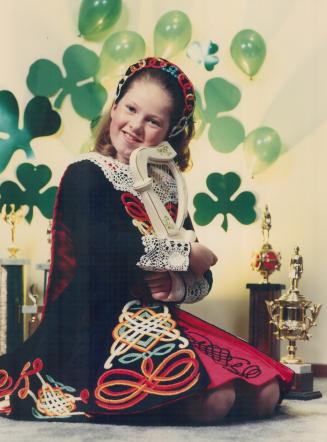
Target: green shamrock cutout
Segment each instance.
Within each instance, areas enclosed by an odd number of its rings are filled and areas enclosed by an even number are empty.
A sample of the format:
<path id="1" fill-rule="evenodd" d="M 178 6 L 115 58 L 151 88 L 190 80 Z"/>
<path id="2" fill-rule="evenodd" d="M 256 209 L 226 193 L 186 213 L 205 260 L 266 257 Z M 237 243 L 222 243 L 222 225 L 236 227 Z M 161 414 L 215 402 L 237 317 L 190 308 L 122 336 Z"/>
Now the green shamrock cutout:
<path id="1" fill-rule="evenodd" d="M 241 94 L 238 88 L 224 79 L 219 77 L 210 79 L 205 83 L 204 94 L 206 105 L 206 109 L 202 104 L 202 100 L 200 94 L 196 91 L 196 102 L 195 119 L 197 122 L 197 130 L 196 137 L 199 138 L 207 124 L 209 124 L 208 138 L 213 148 L 222 153 L 227 153 L 231 152 L 244 140 L 245 134 L 243 125 L 235 118 L 228 116 L 217 117 L 218 113 L 230 111 L 237 106 L 241 98 Z"/>
<path id="2" fill-rule="evenodd" d="M 29 209 L 25 217 L 28 223 L 31 223 L 33 216 L 33 210 L 34 206 L 38 207 L 44 217 L 51 220 L 57 190 L 58 188 L 54 186 L 49 188 L 41 193 L 40 190 L 50 181 L 52 174 L 50 168 L 44 165 L 35 166 L 26 162 L 17 167 L 16 175 L 18 180 L 25 190 L 23 190 L 14 182 L 8 181 L 3 182 L 0 186 L 0 210 L 5 203 L 8 208 L 10 204 L 15 204 L 16 208 L 26 204 Z"/>
<path id="3" fill-rule="evenodd" d="M 58 94 L 54 103 L 55 108 L 60 109 L 64 99 L 68 95 L 70 95 L 74 110 L 82 117 L 91 120 L 99 115 L 107 99 L 107 93 L 105 88 L 93 80 L 100 66 L 99 56 L 92 51 L 80 45 L 72 45 L 65 50 L 63 57 L 63 64 L 68 76 L 64 77 L 59 67 L 53 62 L 47 59 L 40 59 L 36 61 L 31 65 L 27 78 L 27 86 L 34 95 L 39 95 L 49 97 Z"/>
<path id="4" fill-rule="evenodd" d="M 203 226 L 208 224 L 219 214 L 223 214 L 224 218 L 221 227 L 227 232 L 228 224 L 227 214 L 229 213 L 235 217 L 241 224 L 250 224 L 254 222 L 256 218 L 256 214 L 254 207 L 256 200 L 254 194 L 248 191 L 241 192 L 235 199 L 231 200 L 232 195 L 237 191 L 241 183 L 240 177 L 235 172 L 229 172 L 224 175 L 219 173 L 213 173 L 208 176 L 206 181 L 208 189 L 218 199 L 214 199 L 209 195 L 205 193 L 198 193 L 194 198 L 193 202 L 196 209 L 194 215 L 194 219 L 197 224 Z"/>
<path id="5" fill-rule="evenodd" d="M 20 149 L 25 151 L 27 158 L 34 158 L 34 154 L 30 144 L 31 140 L 38 137 L 47 136 L 51 135 L 57 132 L 61 124 L 61 120 L 59 114 L 51 108 L 51 104 L 47 98 L 38 96 L 31 99 L 26 106 L 24 114 L 24 125 L 23 129 L 18 128 L 19 120 L 19 107 L 16 99 L 12 92 L 3 89 L 0 93 L 0 173 L 5 169 L 15 151 Z"/>

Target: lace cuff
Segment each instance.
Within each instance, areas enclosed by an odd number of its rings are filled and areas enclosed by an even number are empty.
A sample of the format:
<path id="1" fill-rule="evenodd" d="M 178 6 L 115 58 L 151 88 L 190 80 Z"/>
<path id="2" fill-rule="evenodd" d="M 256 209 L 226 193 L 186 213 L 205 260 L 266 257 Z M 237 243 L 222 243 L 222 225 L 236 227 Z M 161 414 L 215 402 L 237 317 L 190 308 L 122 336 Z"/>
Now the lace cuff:
<path id="1" fill-rule="evenodd" d="M 179 302 L 182 303 L 191 304 L 197 302 L 201 300 L 206 296 L 207 296 L 210 290 L 210 286 L 205 277 L 201 277 L 200 279 L 195 279 L 194 275 L 190 272 L 185 273 L 187 274 L 182 274 L 182 278 L 184 279 L 185 287 L 185 293 L 183 299 Z"/>
<path id="2" fill-rule="evenodd" d="M 142 237 L 143 246 L 146 254 L 142 255 L 137 265 L 141 268 L 148 271 L 168 270 L 175 271 L 187 271 L 189 266 L 189 256 L 191 249 L 190 243 L 179 240 L 158 238 L 152 235 L 146 235 Z"/>

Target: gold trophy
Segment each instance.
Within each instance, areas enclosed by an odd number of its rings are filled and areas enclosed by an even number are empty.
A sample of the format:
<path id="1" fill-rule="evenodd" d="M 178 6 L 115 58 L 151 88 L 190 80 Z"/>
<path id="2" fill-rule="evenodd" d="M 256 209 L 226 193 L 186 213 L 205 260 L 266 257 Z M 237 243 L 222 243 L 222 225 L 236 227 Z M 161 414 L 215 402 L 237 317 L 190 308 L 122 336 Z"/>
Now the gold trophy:
<path id="1" fill-rule="evenodd" d="M 11 235 L 11 244 L 8 248 L 9 254 L 10 252 L 9 259 L 17 259 L 17 254 L 19 250 L 15 244 L 15 240 L 16 228 L 17 224 L 23 219 L 24 214 L 22 208 L 20 207 L 15 211 L 15 204 L 9 204 L 10 210 L 7 214 L 7 206 L 8 205 L 4 204 L 1 211 L 1 215 L 5 222 L 10 225 Z"/>
<path id="2" fill-rule="evenodd" d="M 264 284 L 268 284 L 268 280 L 270 275 L 276 270 L 280 270 L 281 262 L 280 264 L 281 258 L 280 253 L 274 251 L 269 241 L 269 234 L 271 227 L 271 215 L 266 204 L 265 209 L 263 214 L 261 227 L 263 239 L 263 244 L 259 252 L 255 252 L 253 255 L 251 265 L 252 269 L 257 271 L 263 276 L 262 283 Z"/>
<path id="3" fill-rule="evenodd" d="M 317 326 L 316 321 L 322 305 L 313 303 L 299 292 L 299 281 L 303 272 L 303 259 L 299 252 L 299 247 L 295 247 L 293 255 L 290 262 L 290 287 L 287 292 L 274 301 L 266 301 L 268 312 L 271 319 L 270 323 L 274 325 L 276 329 L 274 333 L 279 340 L 288 340 L 288 354 L 280 360 L 295 371 L 295 382 L 288 397 L 299 399 L 311 399 L 321 397 L 321 392 L 313 392 L 313 375 L 311 369 L 311 364 L 306 364 L 301 358 L 296 355 L 296 340 L 308 341 L 311 336 L 308 332 L 312 326 Z"/>

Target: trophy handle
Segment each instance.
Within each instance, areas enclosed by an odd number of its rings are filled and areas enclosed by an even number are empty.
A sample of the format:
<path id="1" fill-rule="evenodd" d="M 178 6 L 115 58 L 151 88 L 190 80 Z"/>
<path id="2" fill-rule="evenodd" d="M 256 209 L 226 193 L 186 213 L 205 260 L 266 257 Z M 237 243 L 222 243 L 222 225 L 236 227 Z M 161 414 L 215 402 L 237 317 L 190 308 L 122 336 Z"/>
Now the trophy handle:
<path id="1" fill-rule="evenodd" d="M 306 327 L 306 331 L 309 331 L 312 326 L 316 326 L 318 324 L 315 322 L 319 314 L 322 304 L 312 304 L 308 309 L 310 312 L 312 317 L 305 315 L 305 318 L 304 316 Z"/>
<path id="2" fill-rule="evenodd" d="M 275 334 L 279 334 L 278 331 L 278 326 L 280 317 L 280 313 L 276 313 L 277 308 L 279 312 L 279 305 L 277 304 L 273 301 L 265 301 L 270 319 L 269 323 L 274 325 L 277 329 L 277 331 L 273 333 Z"/>

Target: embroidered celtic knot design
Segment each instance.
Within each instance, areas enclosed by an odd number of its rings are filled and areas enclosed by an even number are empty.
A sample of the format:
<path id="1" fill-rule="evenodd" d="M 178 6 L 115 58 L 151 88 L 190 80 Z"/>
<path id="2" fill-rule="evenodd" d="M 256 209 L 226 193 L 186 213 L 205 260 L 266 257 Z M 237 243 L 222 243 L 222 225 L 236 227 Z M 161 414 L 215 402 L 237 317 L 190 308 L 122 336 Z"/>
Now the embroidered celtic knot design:
<path id="1" fill-rule="evenodd" d="M 29 362 L 25 364 L 17 381 L 14 384 L 11 377 L 3 370 L 0 371 L 0 413 L 9 415 L 12 411 L 10 399 L 13 393 L 17 390 L 18 397 L 23 400 L 30 396 L 34 402 L 36 408 L 32 407 L 32 413 L 34 417 L 38 419 L 57 418 L 66 418 L 75 415 L 84 415 L 83 411 L 77 411 L 76 401 L 80 401 L 87 403 L 88 398 L 86 389 L 81 392 L 79 396 L 74 396 L 69 393 L 76 392 L 75 388 L 63 384 L 54 380 L 51 376 L 47 375 L 43 376 L 41 373 L 43 369 L 43 362 L 41 358 L 36 358 L 33 363 Z M 35 376 L 39 379 L 41 386 L 36 393 L 32 391 L 30 379 Z"/>
<path id="2" fill-rule="evenodd" d="M 44 380 L 40 377 L 42 383 L 42 387 L 38 393 L 38 397 L 36 401 L 36 406 L 38 411 L 44 415 L 49 417 L 60 416 L 68 416 L 77 409 L 75 404 L 76 398 L 70 394 L 64 393 L 60 387 L 53 387 L 48 383 L 44 382 Z"/>
<path id="3" fill-rule="evenodd" d="M 122 313 L 119 318 L 119 324 L 114 328 L 113 333 L 114 341 L 110 350 L 110 355 L 104 365 L 105 370 L 111 368 L 114 358 L 123 355 L 132 349 L 138 352 L 144 353 L 148 352 L 159 343 L 179 341 L 179 348 L 186 348 L 189 344 L 188 340 L 180 335 L 180 331 L 176 329 L 176 322 L 172 319 L 167 306 L 160 304 L 155 304 L 150 307 L 141 307 L 139 301 L 134 300 L 127 303 L 124 307 Z"/>
<path id="4" fill-rule="evenodd" d="M 199 380 L 200 374 L 199 364 L 194 351 L 190 348 L 188 339 L 182 336 L 176 326 L 176 322 L 172 319 L 167 306 L 160 303 L 155 303 L 149 306 L 142 306 L 138 300 L 132 300 L 125 305 L 119 318 L 119 323 L 113 330 L 114 341 L 110 350 L 110 355 L 103 366 L 106 370 L 98 379 L 97 386 L 94 392 L 95 402 L 99 407 L 116 411 L 131 408 L 150 396 L 152 401 L 154 396 L 180 396 L 192 389 Z"/>
<path id="5" fill-rule="evenodd" d="M 166 357 L 158 366 L 154 365 L 152 358 L 144 359 L 141 364 L 141 368 L 140 372 L 124 369 L 112 369 L 104 372 L 98 381 L 97 387 L 95 391 L 96 404 L 103 408 L 111 410 L 120 410 L 129 408 L 139 403 L 149 395 L 168 396 L 179 395 L 188 391 L 199 381 L 199 365 L 197 360 L 193 351 L 189 349 L 181 349 Z"/>

